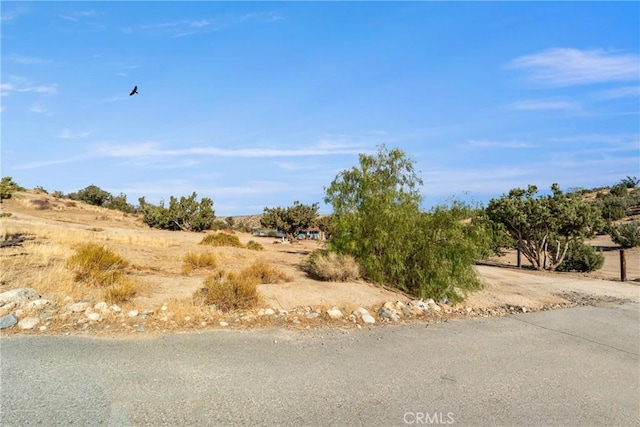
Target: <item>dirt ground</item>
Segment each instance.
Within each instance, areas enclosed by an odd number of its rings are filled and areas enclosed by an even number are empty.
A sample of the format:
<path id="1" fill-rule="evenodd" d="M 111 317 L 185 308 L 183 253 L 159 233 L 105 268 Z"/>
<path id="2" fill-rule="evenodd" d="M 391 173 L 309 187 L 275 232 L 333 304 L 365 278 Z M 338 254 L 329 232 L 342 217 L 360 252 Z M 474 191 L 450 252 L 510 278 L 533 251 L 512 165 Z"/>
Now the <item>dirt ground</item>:
<path id="1" fill-rule="evenodd" d="M 182 258 L 189 252 L 214 252 L 225 270 L 236 271 L 261 259 L 294 278 L 288 283 L 258 285 L 262 297 L 261 306 L 287 310 L 308 306 L 375 307 L 389 301 L 408 301 L 410 297 L 362 281 L 345 283 L 320 282 L 311 278 L 298 266 L 313 251 L 323 245 L 318 241 L 303 241 L 297 244 L 283 244 L 278 239 L 257 237 L 247 233 L 236 233 L 242 244 L 254 239 L 263 245 L 264 251 L 253 251 L 243 248 L 214 248 L 198 244 L 206 234 L 202 233 L 174 232 L 150 229 L 134 216 L 26 191 L 2 203 L 0 212 L 12 214 L 0 219 L 2 233 L 30 233 L 34 239 L 17 248 L 0 248 L 1 275 L 0 292 L 19 287 L 39 288 L 38 282 L 52 265 L 63 265 L 64 258 L 78 245 L 89 241 L 102 242 L 131 262 L 130 274 L 147 285 L 130 304 L 140 308 L 158 307 L 171 299 L 190 298 L 200 288 L 207 272 L 198 270 L 189 276 L 181 273 Z M 478 265 L 477 269 L 485 288 L 469 296 L 463 305 L 475 309 L 510 305 L 533 308 L 565 303 L 567 299 L 561 295 L 573 292 L 598 296 L 607 296 L 640 302 L 640 249 L 627 250 L 627 283 L 619 282 L 619 252 L 607 236 L 599 236 L 590 243 L 602 249 L 606 260 L 603 269 L 590 274 L 541 272 L 515 268 L 515 253 L 511 252 L 502 257 L 489 260 L 493 265 Z M 29 262 L 30 256 L 48 245 L 53 248 L 43 263 Z"/>

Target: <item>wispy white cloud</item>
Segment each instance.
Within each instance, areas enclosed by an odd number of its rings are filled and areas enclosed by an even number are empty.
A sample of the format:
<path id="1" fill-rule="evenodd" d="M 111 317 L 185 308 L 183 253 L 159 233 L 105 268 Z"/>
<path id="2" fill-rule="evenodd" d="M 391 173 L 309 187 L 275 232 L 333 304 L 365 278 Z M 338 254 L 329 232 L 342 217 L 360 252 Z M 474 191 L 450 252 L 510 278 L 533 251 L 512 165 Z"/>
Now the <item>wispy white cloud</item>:
<path id="1" fill-rule="evenodd" d="M 29 108 L 29 112 L 35 113 L 38 114 L 45 114 L 49 112 L 49 111 L 46 107 L 41 104 L 38 103 L 33 105 Z"/>
<path id="2" fill-rule="evenodd" d="M 2 113 L 6 110 L 6 106 L 4 105 L 0 105 L 0 113 Z"/>
<path id="3" fill-rule="evenodd" d="M 500 141 L 478 140 L 468 140 L 463 146 L 467 148 L 476 148 L 481 149 L 500 148 L 500 149 L 507 148 L 511 148 L 515 149 L 520 148 L 530 148 L 534 147 L 534 145 L 527 143 L 516 141 Z"/>
<path id="4" fill-rule="evenodd" d="M 10 94 L 14 89 L 14 85 L 7 83 L 1 83 L 0 86 L 0 96 L 6 96 Z"/>
<path id="5" fill-rule="evenodd" d="M 147 32 L 153 35 L 161 35 L 171 37 L 181 37 L 200 34 L 212 31 L 219 31 L 231 28 L 238 25 L 253 22 L 261 24 L 269 24 L 285 18 L 278 12 L 270 11 L 271 12 L 249 13 L 241 15 L 232 15 L 193 19 L 181 19 L 173 21 L 139 25 L 136 27 L 127 26 L 120 29 L 120 31 L 126 34 L 130 34 L 139 31 Z"/>
<path id="6" fill-rule="evenodd" d="M 293 149 L 265 148 L 260 147 L 250 148 L 195 147 L 176 149 L 163 149 L 158 143 L 149 142 L 128 145 L 104 143 L 96 145 L 92 153 L 98 156 L 115 157 L 166 156 L 176 156 L 203 155 L 219 157 L 258 158 L 287 157 L 320 156 L 350 154 L 357 154 L 363 152 L 363 146 L 350 146 L 343 144 L 322 143 L 304 148 Z"/>
<path id="7" fill-rule="evenodd" d="M 87 131 L 79 132 L 72 132 L 72 131 L 68 129 L 64 129 L 58 134 L 58 138 L 65 139 L 79 139 L 88 137 L 91 133 Z"/>
<path id="8" fill-rule="evenodd" d="M 19 164 L 12 167 L 15 169 L 21 170 L 28 169 L 33 169 L 51 166 L 68 163 L 78 162 L 79 161 L 85 160 L 89 157 L 82 155 L 84 156 L 75 156 L 67 158 L 61 159 L 57 159 L 40 161 L 36 161 Z"/>
<path id="9" fill-rule="evenodd" d="M 24 7 L 20 7 L 11 9 L 12 10 L 7 10 L 7 6 L 6 4 L 2 7 L 4 9 L 0 15 L 0 21 L 6 23 L 12 21 L 16 19 L 20 16 L 28 13 L 28 9 Z"/>
<path id="10" fill-rule="evenodd" d="M 593 96 L 598 99 L 616 99 L 620 98 L 631 97 L 640 98 L 640 86 L 627 86 L 618 88 L 600 91 L 594 93 Z"/>
<path id="11" fill-rule="evenodd" d="M 581 111 L 581 104 L 573 101 L 555 100 L 524 100 L 513 103 L 511 107 L 516 110 L 553 110 L 576 111 Z"/>
<path id="12" fill-rule="evenodd" d="M 103 99 L 103 102 L 113 102 L 122 101 L 128 99 L 129 99 L 129 97 L 121 96 L 114 96 L 114 97 Z"/>
<path id="13" fill-rule="evenodd" d="M 8 78 L 9 82 L 0 84 L 0 96 L 7 96 L 15 92 L 22 93 L 30 92 L 47 95 L 54 95 L 58 93 L 57 84 L 48 84 L 44 85 L 40 84 L 35 84 L 28 79 L 20 76 L 9 76 Z"/>
<path id="14" fill-rule="evenodd" d="M 198 19 L 196 20 L 180 20 L 151 24 L 144 24 L 139 26 L 138 29 L 144 32 L 150 33 L 154 35 L 163 35 L 171 37 L 181 37 L 205 32 L 211 24 L 207 19 Z M 124 33 L 131 33 L 135 31 L 135 29 L 129 27 L 123 30 Z"/>
<path id="15" fill-rule="evenodd" d="M 507 68 L 524 70 L 528 72 L 527 79 L 534 83 L 546 86 L 567 86 L 619 81 L 638 81 L 640 74 L 640 57 L 636 54 L 625 54 L 600 50 L 583 50 L 568 48 L 554 48 L 539 53 L 519 57 L 507 64 Z"/>
<path id="16" fill-rule="evenodd" d="M 76 22 L 81 20 L 82 19 L 86 18 L 93 17 L 97 14 L 95 10 L 80 10 L 78 11 L 73 11 L 63 14 L 57 15 L 61 18 L 67 20 Z"/>
<path id="17" fill-rule="evenodd" d="M 22 55 L 16 54 L 12 54 L 7 57 L 7 61 L 14 63 L 25 65 L 43 65 L 48 64 L 52 62 L 51 60 L 36 56 Z"/>

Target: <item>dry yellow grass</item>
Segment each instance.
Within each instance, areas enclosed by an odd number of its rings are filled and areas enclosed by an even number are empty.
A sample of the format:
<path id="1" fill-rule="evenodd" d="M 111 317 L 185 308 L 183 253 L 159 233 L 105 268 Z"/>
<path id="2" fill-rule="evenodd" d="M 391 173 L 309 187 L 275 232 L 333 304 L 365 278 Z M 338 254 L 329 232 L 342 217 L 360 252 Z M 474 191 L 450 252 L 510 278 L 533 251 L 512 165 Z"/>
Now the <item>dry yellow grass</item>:
<path id="1" fill-rule="evenodd" d="M 259 283 L 270 284 L 289 282 L 293 280 L 291 276 L 278 269 L 273 267 L 263 260 L 257 260 L 256 262 L 242 270 L 240 274 L 243 276 L 251 277 L 255 277 Z"/>
<path id="2" fill-rule="evenodd" d="M 205 305 L 215 304 L 219 310 L 226 311 L 250 309 L 256 306 L 259 301 L 259 295 L 257 289 L 259 281 L 257 277 L 243 274 L 229 273 L 224 274 L 214 273 L 206 278 L 204 282 L 204 288 L 198 293 Z"/>
<path id="3" fill-rule="evenodd" d="M 212 253 L 199 253 L 189 252 L 183 257 L 182 271 L 181 269 L 183 275 L 190 275 L 194 270 L 202 268 L 209 269 L 217 268 L 218 262 L 216 255 Z"/>

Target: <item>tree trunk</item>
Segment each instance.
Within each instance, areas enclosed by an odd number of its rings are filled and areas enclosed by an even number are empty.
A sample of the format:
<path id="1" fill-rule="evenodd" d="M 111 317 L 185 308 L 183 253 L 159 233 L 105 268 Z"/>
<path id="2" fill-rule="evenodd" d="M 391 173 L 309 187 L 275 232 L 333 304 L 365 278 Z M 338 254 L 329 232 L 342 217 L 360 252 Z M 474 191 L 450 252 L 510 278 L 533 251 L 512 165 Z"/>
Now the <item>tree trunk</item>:
<path id="1" fill-rule="evenodd" d="M 626 281 L 626 262 L 625 253 L 624 249 L 620 249 L 620 268 L 621 280 L 622 282 Z"/>

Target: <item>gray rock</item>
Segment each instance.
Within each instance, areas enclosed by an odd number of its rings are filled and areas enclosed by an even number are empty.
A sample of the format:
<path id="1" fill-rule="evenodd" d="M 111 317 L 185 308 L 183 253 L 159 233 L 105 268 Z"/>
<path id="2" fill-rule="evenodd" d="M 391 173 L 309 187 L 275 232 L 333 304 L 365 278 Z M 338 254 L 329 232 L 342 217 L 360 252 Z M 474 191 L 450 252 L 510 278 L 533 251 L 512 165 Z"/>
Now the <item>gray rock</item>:
<path id="1" fill-rule="evenodd" d="M 398 321 L 400 317 L 397 311 L 383 306 L 384 307 L 381 307 L 378 313 L 378 317 L 385 319 L 389 319 L 393 321 Z"/>
<path id="2" fill-rule="evenodd" d="M 95 312 L 91 313 L 87 313 L 87 317 L 92 321 L 96 321 L 100 320 L 101 315 L 98 313 Z"/>
<path id="3" fill-rule="evenodd" d="M 17 325 L 19 329 L 26 330 L 32 329 L 41 322 L 39 318 L 31 317 L 25 317 L 19 321 Z"/>
<path id="4" fill-rule="evenodd" d="M 305 317 L 308 319 L 315 319 L 319 317 L 320 317 L 320 313 L 314 312 L 310 312 L 305 315 Z"/>
<path id="5" fill-rule="evenodd" d="M 13 314 L 8 314 L 8 315 L 1 317 L 0 318 L 0 329 L 3 329 L 11 327 L 18 323 L 18 318 Z"/>
<path id="6" fill-rule="evenodd" d="M 128 317 L 137 317 L 139 313 L 138 310 L 130 310 L 128 313 Z"/>
<path id="7" fill-rule="evenodd" d="M 368 313 L 364 313 L 361 317 L 363 322 L 366 324 L 375 324 L 375 318 Z"/>
<path id="8" fill-rule="evenodd" d="M 264 310 L 264 314 L 268 316 L 274 315 L 275 313 L 275 312 L 272 308 L 268 308 Z"/>
<path id="9" fill-rule="evenodd" d="M 425 308 L 427 307 L 427 304 L 424 302 L 420 300 L 413 300 L 409 302 L 409 305 L 412 306 L 424 309 Z"/>
<path id="10" fill-rule="evenodd" d="M 0 293 L 0 306 L 4 305 L 8 303 L 13 302 L 17 304 L 41 298 L 38 292 L 31 288 L 19 288 Z"/>
<path id="11" fill-rule="evenodd" d="M 404 316 L 409 317 L 413 316 L 413 314 L 411 310 L 408 307 L 404 306 L 402 307 L 401 308 L 402 312 Z"/>

